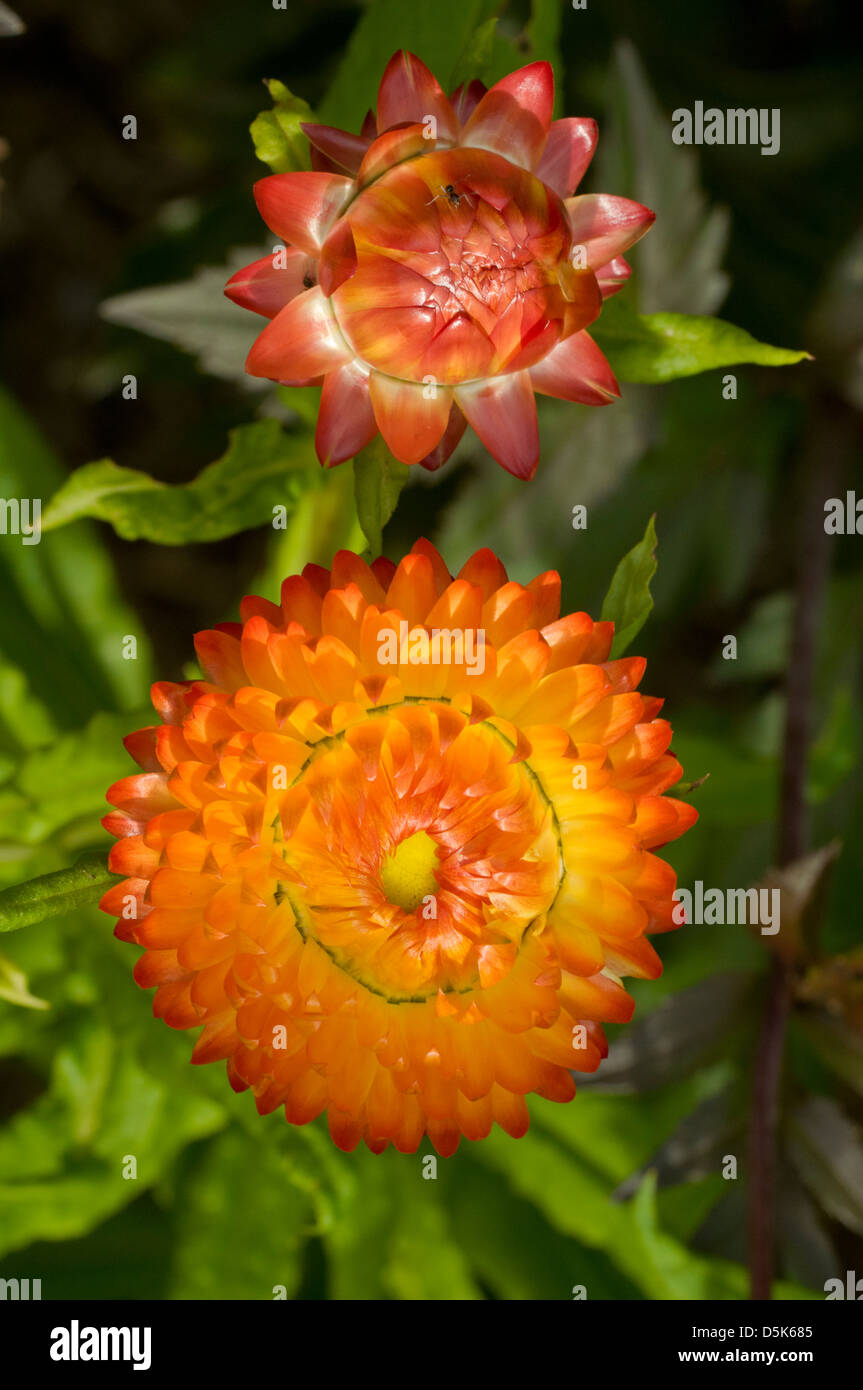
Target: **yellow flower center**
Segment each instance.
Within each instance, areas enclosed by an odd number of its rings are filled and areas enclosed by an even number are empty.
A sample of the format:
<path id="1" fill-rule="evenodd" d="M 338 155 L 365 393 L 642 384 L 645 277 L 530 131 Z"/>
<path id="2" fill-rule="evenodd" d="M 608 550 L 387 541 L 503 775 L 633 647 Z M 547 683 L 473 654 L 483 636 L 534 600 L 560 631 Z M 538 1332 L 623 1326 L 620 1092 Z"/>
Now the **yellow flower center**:
<path id="1" fill-rule="evenodd" d="M 424 831 L 419 831 L 403 840 L 392 854 L 386 857 L 382 863 L 380 873 L 382 886 L 389 901 L 409 912 L 415 911 L 426 897 L 435 895 L 438 890 L 438 882 L 434 871 L 438 862 L 436 841 Z"/>

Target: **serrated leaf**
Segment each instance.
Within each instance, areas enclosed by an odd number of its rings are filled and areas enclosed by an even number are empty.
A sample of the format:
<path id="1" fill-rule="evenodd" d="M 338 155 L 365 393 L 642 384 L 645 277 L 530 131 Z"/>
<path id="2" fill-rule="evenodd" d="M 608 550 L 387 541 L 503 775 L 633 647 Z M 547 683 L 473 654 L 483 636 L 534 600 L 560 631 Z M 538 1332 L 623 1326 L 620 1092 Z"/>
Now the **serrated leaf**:
<path id="1" fill-rule="evenodd" d="M 793 365 L 809 358 L 807 351 L 774 347 L 757 340 L 744 330 L 717 318 L 673 313 L 638 314 L 621 295 L 603 305 L 602 314 L 590 331 L 607 355 L 619 381 L 657 384 L 715 369 L 743 364 L 751 364 L 775 367 Z"/>
<path id="2" fill-rule="evenodd" d="M 108 870 L 104 854 L 93 853 L 83 856 L 72 868 L 41 876 L 23 884 L 0 890 L 0 932 L 16 931 L 24 927 L 96 902 L 117 878 Z"/>
<path id="3" fill-rule="evenodd" d="M 276 173 L 310 169 L 309 143 L 301 128 L 303 122 L 314 122 L 314 115 L 311 108 L 305 100 L 293 94 L 285 84 L 276 80 L 266 80 L 266 85 L 274 102 L 273 109 L 259 113 L 249 128 L 257 157 Z"/>
<path id="4" fill-rule="evenodd" d="M 273 520 L 275 506 L 284 505 L 290 512 L 301 490 L 305 468 L 311 467 L 308 439 L 303 435 L 287 435 L 275 420 L 261 420 L 232 430 L 227 452 L 189 483 L 169 486 L 146 475 L 105 460 L 80 467 L 50 501 L 42 526 L 49 531 L 86 516 L 109 522 L 124 540 L 144 539 L 168 545 L 213 541 Z"/>
<path id="5" fill-rule="evenodd" d="M 650 583 L 657 569 L 655 516 L 651 516 L 642 540 L 622 559 L 616 570 L 602 607 L 602 619 L 613 621 L 615 626 L 611 655 L 616 658 L 622 655 L 646 621 L 653 607 Z"/>
<path id="6" fill-rule="evenodd" d="M 401 463 L 392 456 L 379 436 L 354 459 L 355 491 L 358 520 L 367 539 L 370 556 L 374 558 L 381 554 L 383 529 L 395 510 L 400 495 L 408 479 L 409 467 Z"/>

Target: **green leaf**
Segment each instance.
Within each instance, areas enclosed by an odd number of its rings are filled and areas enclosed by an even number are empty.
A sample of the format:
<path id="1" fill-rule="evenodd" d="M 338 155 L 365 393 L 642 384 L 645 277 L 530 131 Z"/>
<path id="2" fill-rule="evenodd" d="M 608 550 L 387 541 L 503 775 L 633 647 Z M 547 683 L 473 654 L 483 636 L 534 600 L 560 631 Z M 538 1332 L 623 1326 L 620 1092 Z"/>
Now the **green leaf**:
<path id="1" fill-rule="evenodd" d="M 397 1202 L 396 1214 L 390 1216 L 388 1251 L 383 1277 L 392 1297 L 408 1301 L 462 1301 L 479 1299 L 481 1295 L 471 1275 L 466 1255 L 457 1243 L 444 1205 L 438 1195 L 438 1181 L 423 1178 L 420 1154 L 393 1165 L 392 1177 L 396 1178 Z"/>
<path id="2" fill-rule="evenodd" d="M 395 510 L 400 494 L 408 479 L 409 467 L 394 459 L 379 436 L 354 459 L 356 502 L 358 519 L 368 542 L 369 553 L 374 558 L 382 552 L 382 530 Z"/>
<path id="3" fill-rule="evenodd" d="M 302 1274 L 301 1242 L 310 1225 L 311 1209 L 308 1197 L 292 1183 L 288 1155 L 233 1126 L 213 1140 L 187 1175 L 179 1195 L 179 1230 L 169 1296 L 174 1299 L 273 1300 L 275 1287 L 284 1287 L 287 1298 L 294 1296 Z M 236 1216 L 239 1202 L 243 1208 L 243 1237 L 240 1242 L 225 1239 Z M 290 1142 L 289 1131 L 284 1130 L 285 1150 Z"/>
<path id="4" fill-rule="evenodd" d="M 45 875 L 26 883 L 0 891 L 0 932 L 14 931 L 97 901 L 117 878 L 108 871 L 104 854 L 95 853 L 83 856 L 72 868 Z"/>
<path id="5" fill-rule="evenodd" d="M 126 326 L 172 344 L 194 355 L 203 370 L 217 377 L 240 382 L 250 393 L 271 389 L 271 383 L 249 377 L 245 371 L 246 356 L 261 328 L 261 319 L 226 299 L 224 286 L 233 273 L 261 257 L 280 243 L 275 239 L 269 247 L 239 248 L 231 251 L 227 264 L 221 267 L 201 267 L 190 280 L 148 287 L 110 298 L 100 305 L 101 315 L 110 322 Z"/>
<path id="6" fill-rule="evenodd" d="M 656 384 L 714 369 L 748 363 L 774 367 L 792 365 L 810 357 L 806 351 L 773 347 L 758 341 L 741 328 L 712 317 L 669 313 L 639 314 L 624 300 L 618 297 L 607 304 L 591 332 L 608 357 L 619 379 L 626 382 Z"/>
<path id="7" fill-rule="evenodd" d="M 0 1254 L 29 1245 L 36 1240 L 61 1240 L 79 1237 L 128 1204 L 163 1176 L 185 1145 L 214 1133 L 225 1124 L 224 1107 L 194 1092 L 175 1068 L 171 1080 L 157 1081 L 130 1056 L 128 1038 L 111 1033 L 98 1024 L 84 1020 L 53 1062 L 51 1088 L 30 1107 L 15 1114 L 0 1136 Z M 129 1158 L 135 1159 L 136 1173 L 131 1177 Z"/>
<path id="8" fill-rule="evenodd" d="M 746 1282 L 744 1270 L 732 1265 L 694 1255 L 657 1228 L 654 1183 L 645 1181 L 632 1203 L 624 1205 L 611 1200 L 611 1193 L 585 1164 L 560 1150 L 545 1137 L 531 1131 L 516 1145 L 496 1130 L 475 1149 L 477 1159 L 507 1176 L 514 1191 L 535 1203 L 554 1227 L 588 1246 L 605 1252 L 617 1267 L 651 1299 L 743 1298 Z"/>
<path id="9" fill-rule="evenodd" d="M 653 599 L 650 592 L 650 583 L 657 569 L 655 516 L 651 516 L 643 538 L 621 561 L 616 570 L 602 607 L 602 619 L 614 621 L 615 631 L 611 652 L 613 659 L 621 656 L 644 624 L 653 607 Z"/>
<path id="10" fill-rule="evenodd" d="M 850 685 L 836 686 L 829 713 L 822 729 L 809 752 L 809 775 L 807 785 L 807 800 L 812 804 L 819 804 L 832 795 L 856 767 L 860 757 L 860 721 Z"/>
<path id="11" fill-rule="evenodd" d="M 308 169 L 310 165 L 308 140 L 301 128 L 301 122 L 314 122 L 314 114 L 306 101 L 296 96 L 279 80 L 265 80 L 266 85 L 274 102 L 273 109 L 259 113 L 249 128 L 257 157 L 276 173 Z"/>
<path id="12" fill-rule="evenodd" d="M 493 16 L 478 27 L 469 37 L 465 46 L 451 71 L 450 84 L 453 89 L 476 78 L 487 81 L 493 56 L 494 43 L 498 22 L 498 16 Z"/>
<path id="13" fill-rule="evenodd" d="M 4 595 L 0 610 L 0 645 L 5 661 L 26 674 L 29 691 L 64 729 L 87 720 L 94 708 L 133 708 L 145 702 L 151 678 L 148 643 L 132 611 L 122 602 L 112 564 L 94 528 L 87 526 L 63 535 L 42 535 L 39 545 L 25 547 L 9 537 L 0 549 L 0 583 Z M 66 474 L 27 415 L 0 388 L 0 496 L 47 499 L 61 484 Z M 124 635 L 138 633 L 138 659 L 133 661 L 121 658 Z"/>
<path id="14" fill-rule="evenodd" d="M 168 486 L 143 473 L 120 467 L 108 459 L 79 468 L 50 501 L 42 526 L 49 531 L 85 516 L 109 522 L 124 540 L 143 539 L 169 545 L 213 541 L 273 520 L 277 505 L 291 509 L 301 491 L 305 468 L 311 466 L 306 436 L 286 434 L 276 420 L 257 421 L 231 431 L 228 451 L 190 483 Z"/>
<path id="15" fill-rule="evenodd" d="M 433 6 L 409 6 L 402 0 L 376 0 L 366 6 L 352 34 L 326 98 L 319 109 L 322 121 L 358 131 L 366 110 L 374 104 L 379 84 L 387 63 L 396 50 L 406 49 L 415 53 L 425 62 L 448 91 L 457 84 L 449 80 L 455 56 L 465 54 L 477 30 L 502 9 L 502 0 L 437 0 Z"/>

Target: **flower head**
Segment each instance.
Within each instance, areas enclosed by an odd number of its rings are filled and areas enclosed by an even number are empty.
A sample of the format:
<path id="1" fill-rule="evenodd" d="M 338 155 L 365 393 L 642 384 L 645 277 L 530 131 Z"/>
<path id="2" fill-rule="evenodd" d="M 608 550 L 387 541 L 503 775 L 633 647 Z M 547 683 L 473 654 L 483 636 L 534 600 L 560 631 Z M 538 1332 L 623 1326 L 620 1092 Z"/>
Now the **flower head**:
<path id="1" fill-rule="evenodd" d="M 620 393 L 610 367 L 586 330 L 600 313 L 602 298 L 620 288 L 630 272 L 621 254 L 649 228 L 654 214 L 629 199 L 603 195 L 572 196 L 589 163 L 597 140 L 596 123 L 583 117 L 552 121 L 554 75 L 548 62 L 534 62 L 488 89 L 476 81 L 447 97 L 429 70 L 413 54 L 396 53 L 383 74 L 375 116 L 369 115 L 360 137 L 323 125 L 304 125 L 312 150 L 313 171 L 276 174 L 258 181 L 254 192 L 264 221 L 287 245 L 234 275 L 225 292 L 236 302 L 271 319 L 248 354 L 247 372 L 293 385 L 324 382 L 315 446 L 322 463 L 333 466 L 357 454 L 379 431 L 397 460 L 436 469 L 447 459 L 469 423 L 501 465 L 521 478 L 534 474 L 539 450 L 534 391 L 590 405 L 605 405 Z"/>
<path id="2" fill-rule="evenodd" d="M 280 607 L 259 597 L 242 601 L 242 622 L 200 634 L 195 642 L 204 679 L 153 687 L 160 722 L 125 741 L 143 771 L 112 786 L 107 826 L 118 838 L 109 865 L 126 879 L 108 891 L 101 906 L 118 917 L 117 936 L 146 948 L 134 971 L 139 985 L 156 988 L 154 1012 L 175 1029 L 204 1025 L 193 1052 L 195 1063 L 226 1059 L 233 1088 L 251 1088 L 262 1114 L 283 1106 L 288 1121 L 302 1125 L 326 1110 L 335 1143 L 414 1151 L 425 1133 L 444 1155 L 498 1124 L 515 1137 L 526 1132 L 528 1092 L 564 1102 L 574 1095 L 573 1071 L 594 1071 L 607 1050 L 601 1022 L 628 1020 L 634 1007 L 619 976 L 655 977 L 662 967 L 645 933 L 671 929 L 675 874 L 652 850 L 681 834 L 696 818 L 691 806 L 662 795 L 681 776 L 659 700 L 636 693 L 646 663 L 639 657 L 608 660 L 613 626 L 580 612 L 559 618 L 560 576 L 548 571 L 523 588 L 488 549 L 473 555 L 454 580 L 434 547 L 420 540 L 398 566 L 340 551 L 330 571 L 312 565 L 283 583 Z"/>

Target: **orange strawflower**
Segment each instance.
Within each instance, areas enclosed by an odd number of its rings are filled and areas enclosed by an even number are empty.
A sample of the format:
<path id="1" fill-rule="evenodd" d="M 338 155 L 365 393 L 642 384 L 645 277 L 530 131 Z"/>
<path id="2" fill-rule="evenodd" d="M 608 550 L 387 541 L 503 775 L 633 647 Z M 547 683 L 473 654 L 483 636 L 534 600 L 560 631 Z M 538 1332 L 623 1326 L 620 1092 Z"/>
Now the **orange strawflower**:
<path id="1" fill-rule="evenodd" d="M 647 231 L 655 215 L 637 202 L 607 194 L 573 195 L 590 162 L 598 136 L 592 118 L 552 119 L 555 80 L 548 62 L 533 62 L 487 89 L 477 80 L 447 96 L 426 66 L 411 53 L 395 53 L 381 80 L 376 113 L 369 113 L 360 136 L 322 125 L 303 125 L 311 146 L 312 170 L 271 175 L 257 182 L 254 193 L 263 219 L 285 245 L 233 275 L 225 290 L 231 300 L 270 319 L 248 356 L 247 372 L 291 385 L 324 383 L 315 445 L 322 464 L 335 465 L 355 455 L 380 432 L 396 459 L 434 469 L 448 458 L 469 423 L 498 462 L 518 477 L 532 476 L 540 454 L 534 391 L 589 405 L 606 405 L 620 393 L 610 366 L 585 329 L 599 316 L 603 298 L 621 288 L 631 271 L 621 254 Z"/>
<path id="2" fill-rule="evenodd" d="M 571 1071 L 594 1071 L 607 1050 L 601 1022 L 629 1020 L 633 1006 L 619 976 L 656 977 L 662 967 L 645 933 L 671 929 L 675 874 L 652 850 L 684 832 L 697 817 L 691 806 L 662 795 L 681 776 L 659 700 L 636 693 L 646 663 L 639 656 L 608 661 L 613 626 L 578 613 L 559 618 L 560 576 L 549 571 L 522 588 L 488 549 L 477 552 L 453 580 L 435 547 L 421 540 L 398 566 L 340 551 L 330 571 L 312 565 L 283 583 L 280 606 L 253 596 L 242 601 L 242 623 L 221 625 L 195 639 L 204 679 L 152 688 L 161 723 L 129 736 L 125 744 L 143 770 L 110 788 L 111 869 L 126 876 L 102 900 L 120 938 L 145 947 L 134 974 L 141 987 L 156 987 L 154 1013 L 176 1029 L 204 1024 L 192 1061 L 227 1059 L 231 1086 L 252 1089 L 261 1114 L 283 1106 L 288 1121 L 302 1125 L 325 1111 L 337 1146 L 415 1151 L 425 1132 L 442 1155 L 488 1134 L 494 1121 L 515 1137 L 528 1129 L 527 1093 L 565 1102 L 576 1092 Z"/>

